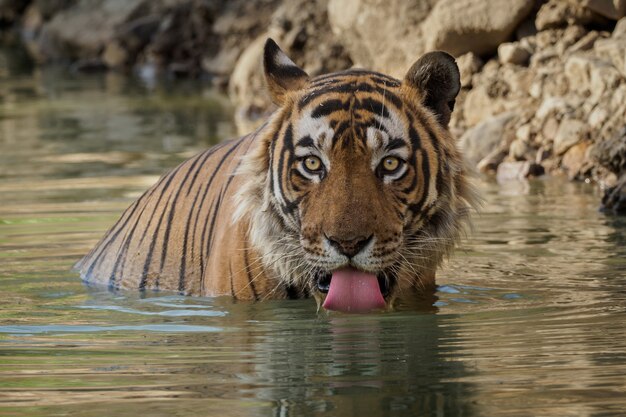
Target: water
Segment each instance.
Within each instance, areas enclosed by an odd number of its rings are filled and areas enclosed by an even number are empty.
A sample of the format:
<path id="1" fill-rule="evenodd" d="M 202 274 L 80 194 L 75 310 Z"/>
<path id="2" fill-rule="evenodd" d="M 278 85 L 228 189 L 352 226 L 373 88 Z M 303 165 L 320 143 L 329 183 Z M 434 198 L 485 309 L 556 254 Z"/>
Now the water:
<path id="1" fill-rule="evenodd" d="M 558 179 L 500 185 L 484 182 L 480 186 L 486 201 L 483 213 L 475 218 L 475 231 L 440 274 L 437 300 L 421 310 L 358 316 L 318 313 L 312 300 L 233 303 L 227 298 L 187 298 L 170 294 L 114 293 L 84 286 L 69 267 L 89 249 L 129 203 L 158 178 L 166 168 L 233 133 L 228 106 L 221 98 L 198 84 L 166 82 L 153 89 L 118 75 L 73 77 L 60 71 L 34 72 L 5 64 L 0 59 L 0 416 L 91 416 L 114 415 L 184 416 L 207 415 L 244 416 L 378 416 L 432 415 L 437 416 L 595 416 L 624 415 L 626 408 L 626 220 L 603 215 L 597 211 L 599 196 L 591 185 L 568 183 Z"/>

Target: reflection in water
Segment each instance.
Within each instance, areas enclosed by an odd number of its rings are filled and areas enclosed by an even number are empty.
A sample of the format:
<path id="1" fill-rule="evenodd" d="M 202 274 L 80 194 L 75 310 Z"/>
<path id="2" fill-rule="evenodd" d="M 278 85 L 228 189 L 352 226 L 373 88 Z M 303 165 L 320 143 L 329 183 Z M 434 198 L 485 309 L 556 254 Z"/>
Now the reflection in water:
<path id="1" fill-rule="evenodd" d="M 66 415 L 87 416 L 116 415 L 182 416 L 211 415 L 246 416 L 377 416 L 622 415 L 626 405 L 626 342 L 623 325 L 626 311 L 626 221 L 596 212 L 598 197 L 591 186 L 550 179 L 527 183 L 481 184 L 486 207 L 475 220 L 475 232 L 440 273 L 437 297 L 407 304 L 396 313 L 357 316 L 317 313 L 314 301 L 275 301 L 260 303 L 234 303 L 228 298 L 187 298 L 166 293 L 113 293 L 84 286 L 69 269 L 118 217 L 122 210 L 166 169 L 233 132 L 222 100 L 195 83 L 163 84 L 153 90 L 117 75 L 74 77 L 51 71 L 29 73 L 4 69 L 0 57 L 0 416 Z"/>

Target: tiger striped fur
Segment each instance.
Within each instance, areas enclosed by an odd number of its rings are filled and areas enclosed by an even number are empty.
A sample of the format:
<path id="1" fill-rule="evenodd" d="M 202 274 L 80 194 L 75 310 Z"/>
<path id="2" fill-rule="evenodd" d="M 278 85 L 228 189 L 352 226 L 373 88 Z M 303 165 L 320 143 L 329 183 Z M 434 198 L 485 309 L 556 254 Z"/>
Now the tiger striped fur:
<path id="1" fill-rule="evenodd" d="M 310 78 L 269 39 L 265 45 L 264 66 L 269 91 L 279 108 L 258 131 L 235 140 L 224 142 L 186 161 L 166 175 L 132 204 L 102 239 L 76 266 L 85 281 L 103 283 L 113 288 L 166 289 L 192 295 L 229 295 L 239 300 L 314 296 L 320 304 L 325 298 L 323 282 L 333 270 L 348 267 L 377 274 L 388 308 L 401 296 L 412 296 L 434 287 L 436 269 L 456 243 L 475 199 L 460 153 L 446 127 L 460 86 L 458 70 L 453 58 L 442 52 L 428 53 L 417 61 L 402 81 L 371 71 L 351 70 Z"/>

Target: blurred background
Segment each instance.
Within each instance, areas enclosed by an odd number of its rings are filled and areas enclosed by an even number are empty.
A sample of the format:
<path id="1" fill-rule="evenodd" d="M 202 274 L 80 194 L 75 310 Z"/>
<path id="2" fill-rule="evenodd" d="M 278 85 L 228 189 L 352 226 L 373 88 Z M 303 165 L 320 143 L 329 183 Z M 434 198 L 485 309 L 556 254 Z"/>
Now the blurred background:
<path id="1" fill-rule="evenodd" d="M 501 179 L 514 179 L 551 173 L 579 181 L 593 181 L 607 191 L 603 201 L 609 210 L 625 210 L 626 106 L 626 4 L 625 0 L 429 0 L 410 2 L 399 0 L 326 0 L 316 1 L 294 0 L 0 0 L 0 27 L 4 44 L 17 45 L 18 52 L 0 54 L 0 77 L 18 71 L 16 60 L 39 68 L 62 65 L 76 73 L 106 72 L 129 75 L 147 88 L 156 89 L 160 80 L 194 79 L 227 94 L 233 104 L 236 130 L 241 134 L 251 131 L 273 110 L 264 89 L 260 59 L 264 39 L 272 36 L 292 58 L 312 76 L 358 65 L 400 77 L 422 53 L 440 48 L 456 56 L 462 73 L 463 88 L 451 125 L 470 162 L 485 173 L 496 174 Z"/>

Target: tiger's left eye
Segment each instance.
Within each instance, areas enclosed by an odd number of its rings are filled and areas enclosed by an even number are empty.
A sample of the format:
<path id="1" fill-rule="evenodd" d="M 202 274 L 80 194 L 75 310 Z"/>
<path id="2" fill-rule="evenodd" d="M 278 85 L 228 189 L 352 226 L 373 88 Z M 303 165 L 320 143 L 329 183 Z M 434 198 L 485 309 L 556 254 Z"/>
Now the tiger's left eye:
<path id="1" fill-rule="evenodd" d="M 323 166 L 321 161 L 318 157 L 314 156 L 309 156 L 304 159 L 303 164 L 306 170 L 312 173 L 314 173 L 319 172 L 322 168 Z"/>
<path id="2" fill-rule="evenodd" d="M 396 157 L 390 156 L 388 156 L 383 159 L 381 163 L 381 167 L 384 174 L 391 174 L 398 171 L 401 166 L 403 161 Z"/>

